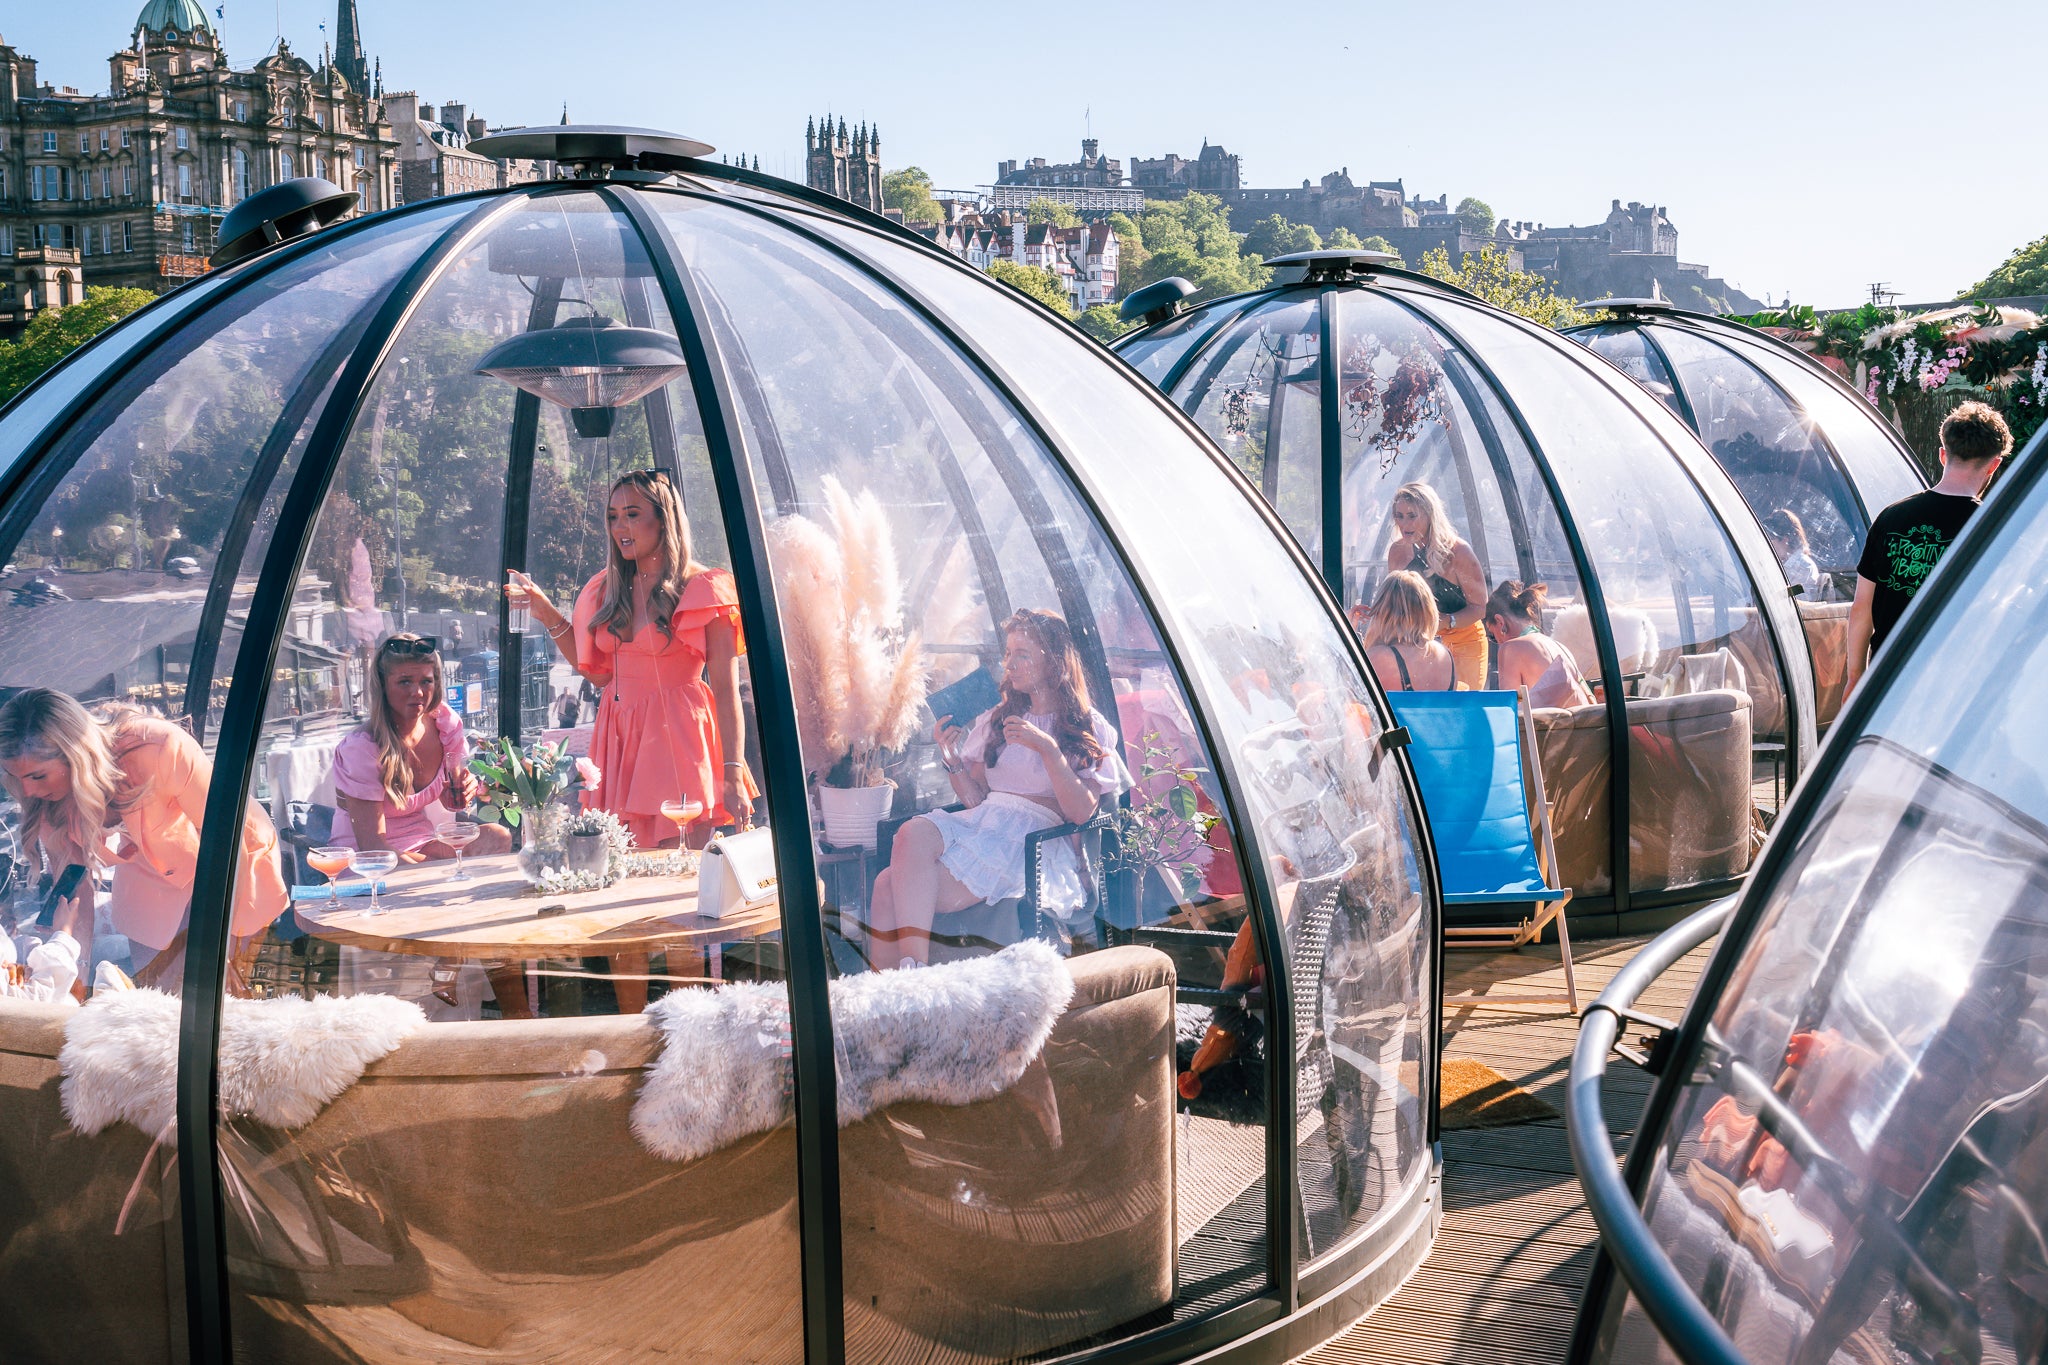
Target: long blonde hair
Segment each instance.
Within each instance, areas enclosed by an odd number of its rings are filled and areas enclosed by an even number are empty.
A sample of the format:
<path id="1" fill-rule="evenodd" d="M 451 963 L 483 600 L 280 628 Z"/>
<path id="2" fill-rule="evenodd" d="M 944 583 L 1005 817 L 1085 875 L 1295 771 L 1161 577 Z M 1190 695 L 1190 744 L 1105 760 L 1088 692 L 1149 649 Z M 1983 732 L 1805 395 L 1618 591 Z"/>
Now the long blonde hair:
<path id="1" fill-rule="evenodd" d="M 1452 529 L 1446 508 L 1436 490 L 1428 482 L 1415 481 L 1400 485 L 1392 501 L 1393 507 L 1406 503 L 1422 513 L 1425 523 L 1422 547 L 1430 571 L 1441 575 L 1447 573 L 1458 538 Z"/>
<path id="2" fill-rule="evenodd" d="M 364 728 L 376 743 L 379 781 L 392 804 L 399 804 L 419 790 L 412 761 L 396 730 L 386 697 L 389 660 L 408 663 L 426 660 L 433 668 L 435 699 L 425 714 L 431 719 L 446 702 L 445 668 L 438 650 L 424 655 L 395 655 L 385 648 L 390 641 L 416 641 L 424 638 L 413 632 L 399 632 L 380 640 L 373 657 Z"/>
<path id="3" fill-rule="evenodd" d="M 1399 570 L 1388 574 L 1377 591 L 1363 625 L 1362 638 L 1366 647 L 1402 645 L 1424 647 L 1437 636 L 1440 617 L 1434 598 L 1424 580 L 1413 571 Z"/>
<path id="4" fill-rule="evenodd" d="M 130 785 L 119 766 L 115 747 L 132 720 L 144 714 L 130 705 L 106 704 L 98 717 L 65 692 L 39 688 L 20 692 L 0 708 L 0 760 L 62 761 L 70 770 L 70 796 L 61 802 L 25 796 L 11 773 L 4 773 L 4 785 L 21 809 L 20 846 L 27 855 L 51 829 L 69 839 L 94 875 L 102 870 L 102 835 L 111 817 L 124 815 L 140 800 L 144 789 Z"/>
<path id="5" fill-rule="evenodd" d="M 673 619 L 693 560 L 688 523 L 674 479 L 663 470 L 632 470 L 614 481 L 611 495 L 630 486 L 642 494 L 660 522 L 661 571 L 649 594 L 648 617 L 665 639 L 673 639 Z M 609 530 L 605 595 L 590 628 L 607 627 L 619 641 L 631 640 L 633 633 L 633 589 L 638 567 L 624 558 Z"/>

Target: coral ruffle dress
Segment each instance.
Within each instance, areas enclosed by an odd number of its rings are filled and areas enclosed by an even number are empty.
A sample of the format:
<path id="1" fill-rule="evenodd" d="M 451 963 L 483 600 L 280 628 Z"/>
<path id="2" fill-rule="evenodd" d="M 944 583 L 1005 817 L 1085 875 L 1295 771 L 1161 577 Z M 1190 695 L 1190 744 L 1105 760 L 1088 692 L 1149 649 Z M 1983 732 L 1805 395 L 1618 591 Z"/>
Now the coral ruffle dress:
<path id="1" fill-rule="evenodd" d="M 725 569 L 703 569 L 687 582 L 675 611 L 669 637 L 651 624 L 626 642 L 594 622 L 604 602 L 606 574 L 595 575 L 579 594 L 572 617 L 578 670 L 602 688 L 589 755 L 602 774 L 596 790 L 585 795 L 585 806 L 618 814 L 641 847 L 653 847 L 676 834 L 676 826 L 660 814 L 663 801 L 674 798 L 701 801 L 712 824 L 734 823 L 722 802 L 723 753 L 716 723 L 713 695 L 705 677 L 707 626 L 729 621 L 744 653 L 735 582 Z M 747 777 L 748 797 L 759 794 Z"/>

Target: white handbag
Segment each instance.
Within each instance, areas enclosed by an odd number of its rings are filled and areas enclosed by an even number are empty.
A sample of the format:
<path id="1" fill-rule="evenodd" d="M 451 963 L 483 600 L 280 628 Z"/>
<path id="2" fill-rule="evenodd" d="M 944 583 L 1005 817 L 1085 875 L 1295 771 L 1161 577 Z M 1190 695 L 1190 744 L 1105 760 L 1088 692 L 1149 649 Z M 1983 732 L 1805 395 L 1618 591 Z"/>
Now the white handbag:
<path id="1" fill-rule="evenodd" d="M 778 894 L 777 866 L 772 832 L 767 826 L 714 837 L 702 854 L 699 875 L 698 914 L 717 919 L 774 902 Z"/>

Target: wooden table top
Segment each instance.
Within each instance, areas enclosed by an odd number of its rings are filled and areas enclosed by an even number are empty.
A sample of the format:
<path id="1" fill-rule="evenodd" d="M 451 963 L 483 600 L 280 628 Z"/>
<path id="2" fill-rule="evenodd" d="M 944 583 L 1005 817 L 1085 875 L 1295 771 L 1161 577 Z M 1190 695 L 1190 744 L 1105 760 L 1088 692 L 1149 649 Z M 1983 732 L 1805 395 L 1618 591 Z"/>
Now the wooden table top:
<path id="1" fill-rule="evenodd" d="M 464 859 L 471 881 L 451 882 L 452 860 L 404 865 L 386 876 L 382 915 L 367 915 L 368 897 L 298 900 L 294 912 L 308 933 L 329 941 L 375 951 L 450 959 L 515 960 L 640 952 L 680 947 L 701 949 L 773 933 L 780 928 L 779 905 L 773 902 L 716 920 L 696 913 L 697 877 L 628 877 L 601 891 L 548 895 L 531 894 L 512 854 Z M 539 909 L 560 905 L 563 912 L 540 918 Z"/>

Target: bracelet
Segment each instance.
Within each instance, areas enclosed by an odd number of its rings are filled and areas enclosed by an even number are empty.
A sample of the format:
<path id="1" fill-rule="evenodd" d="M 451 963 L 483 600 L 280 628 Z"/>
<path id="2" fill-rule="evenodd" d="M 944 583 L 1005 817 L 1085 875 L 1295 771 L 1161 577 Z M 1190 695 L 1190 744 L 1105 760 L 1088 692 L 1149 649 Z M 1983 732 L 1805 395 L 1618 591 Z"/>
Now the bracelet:
<path id="1" fill-rule="evenodd" d="M 551 639 L 559 641 L 563 635 L 571 629 L 572 623 L 565 620 L 554 627 L 546 628 L 546 632 Z"/>
<path id="2" fill-rule="evenodd" d="M 725 770 L 730 771 L 736 770 L 744 773 L 746 770 L 746 766 L 743 762 L 733 761 L 725 761 L 724 766 Z"/>

